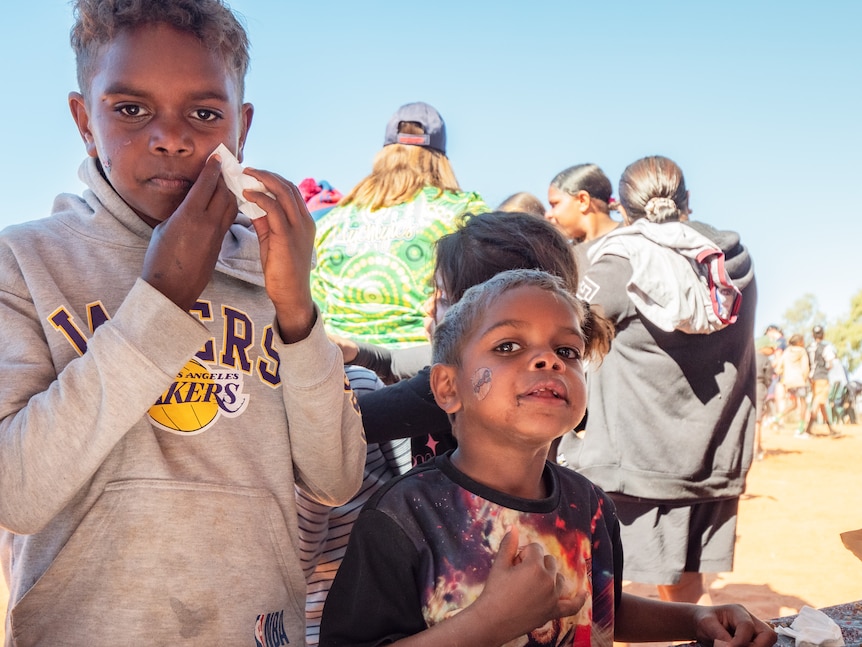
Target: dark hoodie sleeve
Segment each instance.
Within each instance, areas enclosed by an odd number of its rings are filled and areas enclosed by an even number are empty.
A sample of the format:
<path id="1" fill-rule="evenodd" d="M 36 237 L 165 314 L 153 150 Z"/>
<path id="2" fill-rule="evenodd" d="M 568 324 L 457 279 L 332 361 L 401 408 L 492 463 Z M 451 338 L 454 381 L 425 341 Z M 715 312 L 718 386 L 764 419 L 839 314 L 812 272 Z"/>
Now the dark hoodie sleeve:
<path id="1" fill-rule="evenodd" d="M 426 344 L 400 349 L 390 349 L 363 342 L 357 342 L 358 354 L 352 363 L 372 370 L 388 385 L 411 377 L 430 362 L 430 345 Z"/>
<path id="2" fill-rule="evenodd" d="M 451 433 L 451 427 L 447 415 L 436 403 L 430 388 L 430 367 L 426 366 L 413 377 L 365 394 L 359 395 L 358 400 L 368 443 L 378 443 L 403 438 Z"/>
<path id="3" fill-rule="evenodd" d="M 626 286 L 632 275 L 631 265 L 627 259 L 612 254 L 608 254 L 603 256 L 589 267 L 581 282 L 578 296 L 592 305 L 598 306 L 605 317 L 609 319 L 617 328 L 622 321 L 634 314 L 635 310 L 626 290 Z"/>

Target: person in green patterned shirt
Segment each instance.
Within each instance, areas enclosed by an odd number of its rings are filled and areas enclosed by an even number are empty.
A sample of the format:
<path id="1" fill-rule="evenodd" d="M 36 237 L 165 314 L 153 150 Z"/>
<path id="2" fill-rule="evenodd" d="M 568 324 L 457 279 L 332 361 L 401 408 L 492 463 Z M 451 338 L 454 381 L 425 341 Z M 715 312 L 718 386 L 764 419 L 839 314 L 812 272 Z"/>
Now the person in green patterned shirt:
<path id="1" fill-rule="evenodd" d="M 354 187 L 337 206 L 318 221 L 315 245 L 318 264 L 312 275 L 313 296 L 323 315 L 328 332 L 356 340 L 395 348 L 428 342 L 423 323 L 423 305 L 432 294 L 433 255 L 435 240 L 455 230 L 458 216 L 490 210 L 478 193 L 461 190 L 447 157 L 445 123 L 437 111 L 425 102 L 405 104 L 393 115 L 387 126 L 382 150 L 376 155 L 371 173 Z"/>

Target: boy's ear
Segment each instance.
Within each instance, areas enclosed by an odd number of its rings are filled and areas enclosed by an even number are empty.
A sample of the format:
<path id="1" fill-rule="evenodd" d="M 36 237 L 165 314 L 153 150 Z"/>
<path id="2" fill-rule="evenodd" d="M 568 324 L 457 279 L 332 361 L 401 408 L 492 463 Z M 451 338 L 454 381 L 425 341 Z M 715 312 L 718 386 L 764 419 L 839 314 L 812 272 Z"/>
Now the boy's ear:
<path id="1" fill-rule="evenodd" d="M 240 129 L 239 140 L 237 150 L 237 158 L 242 163 L 244 154 L 244 146 L 252 122 L 254 111 L 253 105 L 250 103 L 246 103 L 241 106 L 240 117 Z"/>
<path id="2" fill-rule="evenodd" d="M 88 156 L 98 159 L 98 153 L 94 137 L 89 125 L 89 117 L 84 97 L 78 92 L 70 92 L 68 98 L 69 106 L 74 120 L 85 145 Z"/>
<path id="3" fill-rule="evenodd" d="M 435 364 L 431 367 L 430 380 L 430 386 L 436 402 L 440 408 L 444 410 L 447 414 L 453 414 L 461 410 L 462 406 L 461 398 L 458 392 L 456 379 L 458 370 L 455 366 L 443 364 Z"/>

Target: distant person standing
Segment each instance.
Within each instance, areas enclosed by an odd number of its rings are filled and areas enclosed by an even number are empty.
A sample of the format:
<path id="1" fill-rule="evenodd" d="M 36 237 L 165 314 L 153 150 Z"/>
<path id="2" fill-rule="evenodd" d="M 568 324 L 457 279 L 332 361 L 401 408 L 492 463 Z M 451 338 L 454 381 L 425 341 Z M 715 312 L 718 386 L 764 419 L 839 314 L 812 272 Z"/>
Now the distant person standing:
<path id="1" fill-rule="evenodd" d="M 764 335 L 772 340 L 775 345 L 775 349 L 772 360 L 773 367 L 777 367 L 781 360 L 783 353 L 787 346 L 787 340 L 781 328 L 776 324 L 769 324 L 766 329 Z M 773 383 L 773 415 L 771 423 L 776 426 L 780 423 L 779 413 L 785 410 L 785 393 L 783 385 L 776 372 L 776 377 Z"/>
<path id="2" fill-rule="evenodd" d="M 441 115 L 427 103 L 417 102 L 401 106 L 386 125 L 383 149 L 376 155 L 371 173 L 354 187 L 338 205 L 318 220 L 315 244 L 318 266 L 312 274 L 313 297 L 323 313 L 328 332 L 355 340 L 392 347 L 427 343 L 422 306 L 432 294 L 433 251 L 436 240 L 455 229 L 456 218 L 463 213 L 488 211 L 480 195 L 461 190 L 446 154 L 446 127 Z"/>
<path id="3" fill-rule="evenodd" d="M 791 412 L 796 410 L 798 427 L 794 437 L 801 438 L 807 438 L 811 435 L 805 430 L 807 418 L 807 398 L 810 375 L 810 361 L 804 345 L 804 338 L 799 334 L 794 334 L 789 338 L 787 347 L 782 354 L 776 366 L 776 370 L 784 390 L 786 401 L 785 407 L 779 416 L 780 421 Z"/>
<path id="4" fill-rule="evenodd" d="M 703 573 L 732 570 L 737 509 L 752 457 L 755 428 L 755 357 L 753 328 L 757 294 L 752 260 L 736 233 L 689 221 L 689 196 L 681 169 L 672 160 L 659 156 L 640 159 L 626 168 L 619 183 L 619 197 L 625 225 L 607 234 L 588 252 L 591 260 L 578 294 L 614 323 L 617 336 L 601 365 L 589 367 L 589 414 L 583 439 L 567 447 L 565 462 L 607 491 L 617 506 L 626 558 L 623 577 L 630 581 L 657 584 L 661 599 L 688 602 L 709 601 Z M 708 270 L 716 289 L 707 290 L 702 272 Z"/>
<path id="5" fill-rule="evenodd" d="M 813 342 L 807 347 L 811 369 L 810 375 L 812 399 L 807 414 L 805 433 L 810 435 L 813 424 L 819 413 L 826 425 L 831 437 L 837 437 L 841 435 L 832 427 L 827 406 L 830 388 L 829 377 L 830 370 L 837 359 L 837 354 L 833 345 L 824 340 L 824 330 L 822 326 L 816 324 L 812 330 Z"/>
<path id="6" fill-rule="evenodd" d="M 756 340 L 755 347 L 757 352 L 756 359 L 756 371 L 757 375 L 756 400 L 755 451 L 756 460 L 763 460 L 765 453 L 762 443 L 762 424 L 770 387 L 774 384 L 775 373 L 772 358 L 775 351 L 775 343 L 769 336 L 765 335 Z"/>

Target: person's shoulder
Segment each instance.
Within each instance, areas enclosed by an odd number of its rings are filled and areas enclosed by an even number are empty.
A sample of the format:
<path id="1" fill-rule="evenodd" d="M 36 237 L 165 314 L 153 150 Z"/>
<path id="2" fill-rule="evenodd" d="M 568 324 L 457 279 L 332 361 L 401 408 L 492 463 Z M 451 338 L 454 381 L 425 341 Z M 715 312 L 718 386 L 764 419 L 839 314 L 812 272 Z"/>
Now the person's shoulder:
<path id="1" fill-rule="evenodd" d="M 340 203 L 317 218 L 315 224 L 318 236 L 319 237 L 321 232 L 341 224 L 352 214 L 358 209 L 354 203 Z"/>
<path id="2" fill-rule="evenodd" d="M 12 224 L 0 231 L 0 242 L 3 246 L 26 245 L 33 241 L 39 241 L 49 238 L 59 238 L 65 241 L 70 228 L 69 216 L 74 217 L 82 211 L 91 213 L 82 197 L 71 194 L 62 194 L 55 198 L 53 211 L 51 215 L 44 217 Z"/>
<path id="3" fill-rule="evenodd" d="M 486 211 L 490 210 L 485 201 L 478 192 L 441 190 L 432 186 L 426 186 L 417 194 L 417 198 L 433 203 L 446 204 L 462 208 L 469 207 L 471 211 Z"/>
<path id="4" fill-rule="evenodd" d="M 610 497 L 602 488 L 585 476 L 570 468 L 549 462 L 548 464 L 556 474 L 562 488 L 569 492 L 574 492 L 592 499 L 597 500 L 610 501 Z"/>
<path id="5" fill-rule="evenodd" d="M 417 465 L 404 474 L 396 476 L 385 483 L 381 487 L 369 500 L 364 507 L 368 509 L 388 509 L 394 506 L 398 507 L 400 502 L 415 496 L 416 491 L 429 487 L 436 488 L 437 479 L 442 475 L 436 462 L 439 458 Z"/>

